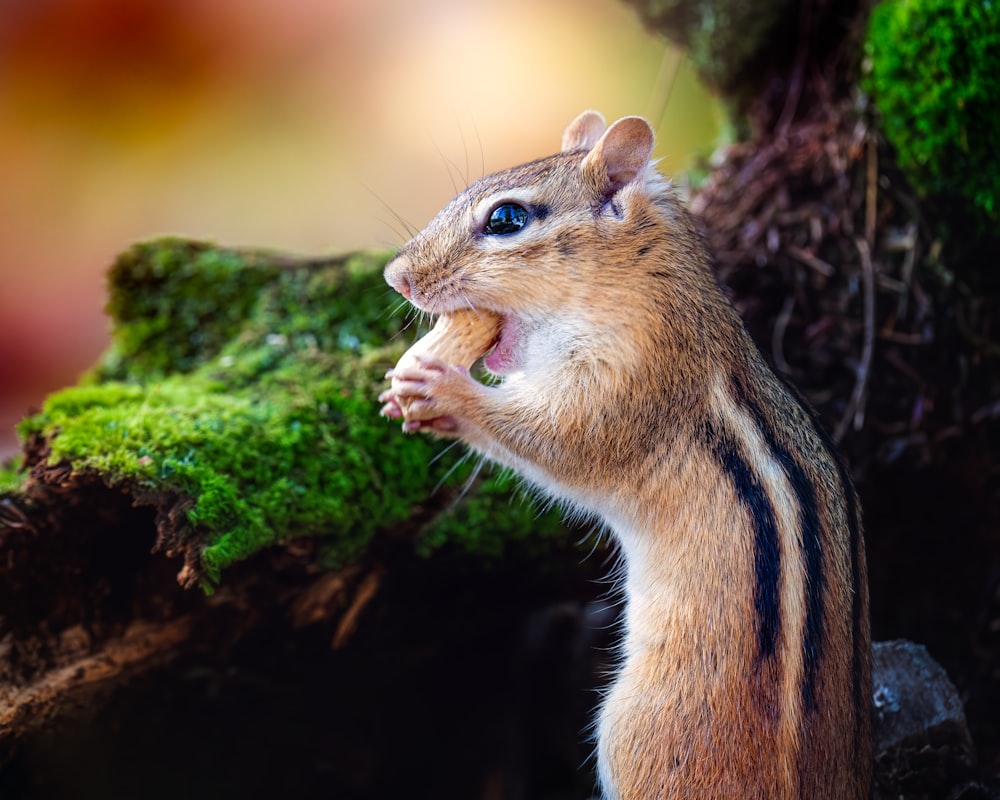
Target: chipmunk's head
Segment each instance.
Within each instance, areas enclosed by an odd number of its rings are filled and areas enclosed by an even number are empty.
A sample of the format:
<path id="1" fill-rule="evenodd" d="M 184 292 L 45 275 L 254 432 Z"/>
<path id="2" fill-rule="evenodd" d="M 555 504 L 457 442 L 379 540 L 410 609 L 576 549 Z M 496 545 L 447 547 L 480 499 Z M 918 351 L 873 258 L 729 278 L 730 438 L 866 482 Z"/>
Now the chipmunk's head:
<path id="1" fill-rule="evenodd" d="M 463 308 L 489 309 L 513 321 L 504 328 L 511 340 L 512 330 L 569 308 L 583 314 L 599 298 L 620 310 L 631 275 L 638 271 L 637 263 L 662 237 L 663 215 L 655 213 L 650 199 L 670 191 L 651 161 L 654 137 L 649 123 L 638 117 L 623 117 L 608 128 L 600 114 L 588 110 L 575 119 L 564 132 L 561 153 L 482 178 L 450 202 L 385 268 L 386 281 L 419 308 L 436 314 Z M 497 355 L 486 366 L 503 372 L 512 365 Z"/>
<path id="2" fill-rule="evenodd" d="M 548 302 L 561 282 L 578 277 L 581 262 L 592 259 L 605 238 L 614 238 L 616 225 L 626 224 L 635 201 L 641 201 L 653 145 L 653 133 L 647 121 L 637 117 L 625 117 L 607 129 L 600 114 L 588 110 L 575 119 L 564 133 L 561 153 L 481 178 L 449 203 L 385 268 L 386 281 L 423 311 L 443 312 L 465 307 L 516 308 Z"/>

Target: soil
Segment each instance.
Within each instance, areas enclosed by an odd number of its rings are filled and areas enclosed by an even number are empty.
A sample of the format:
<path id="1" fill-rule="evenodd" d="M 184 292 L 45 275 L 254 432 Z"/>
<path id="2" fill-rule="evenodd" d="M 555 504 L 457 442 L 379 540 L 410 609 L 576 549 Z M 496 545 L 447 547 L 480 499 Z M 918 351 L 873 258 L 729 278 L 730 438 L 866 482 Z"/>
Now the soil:
<path id="1" fill-rule="evenodd" d="M 447 556 L 417 564 L 384 546 L 380 562 L 332 574 L 310 566 L 309 542 L 264 555 L 234 569 L 219 592 L 209 596 L 176 585 L 177 562 L 149 552 L 155 540 L 155 508 L 132 508 L 130 496 L 92 482 L 67 484 L 44 527 L 5 530 L 0 549 L 22 582 L 4 585 L 5 630 L 0 725 L 0 797 L 13 798 L 335 797 L 588 797 L 593 783 L 584 735 L 609 650 L 616 605 L 603 599 L 609 588 L 599 580 L 600 558 L 581 571 L 578 551 L 568 551 L 554 563 L 502 563 L 486 569 L 482 562 Z M 12 521 L 20 512 L 8 504 L 3 513 Z"/>

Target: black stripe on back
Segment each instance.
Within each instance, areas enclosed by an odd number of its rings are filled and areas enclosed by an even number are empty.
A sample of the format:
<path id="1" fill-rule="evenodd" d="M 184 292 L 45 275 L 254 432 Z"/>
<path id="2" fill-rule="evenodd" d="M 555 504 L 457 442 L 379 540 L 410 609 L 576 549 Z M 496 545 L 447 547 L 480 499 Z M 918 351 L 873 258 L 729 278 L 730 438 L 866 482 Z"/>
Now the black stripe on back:
<path id="1" fill-rule="evenodd" d="M 861 511 L 856 491 L 843 458 L 814 411 L 792 386 L 788 386 L 789 392 L 798 402 L 812 422 L 824 447 L 835 465 L 844 495 L 849 538 L 852 578 L 852 661 L 853 697 L 856 711 L 855 724 L 855 752 L 859 752 L 865 721 L 862 710 L 871 704 L 871 697 L 865 697 L 862 682 L 862 662 L 865 656 L 862 652 L 863 643 L 861 636 L 863 608 L 862 597 L 861 554 L 864 547 L 861 534 Z"/>
<path id="2" fill-rule="evenodd" d="M 862 544 L 860 530 L 860 513 L 856 494 L 843 463 L 839 457 L 835 457 L 846 498 L 850 541 L 853 589 L 852 596 L 852 662 L 854 706 L 856 710 L 855 725 L 855 751 L 857 755 L 861 746 L 865 726 L 864 709 L 871 706 L 872 700 L 870 696 L 866 696 L 862 684 L 862 661 L 865 657 L 862 651 L 861 627 L 863 610 L 862 605 L 861 569 L 860 565 Z"/>
<path id="3" fill-rule="evenodd" d="M 773 508 L 765 489 L 738 451 L 735 440 L 725 432 L 717 432 L 709 425 L 707 430 L 710 446 L 735 488 L 739 500 L 746 509 L 752 522 L 754 533 L 754 557 L 755 579 L 754 604 L 757 621 L 758 653 L 761 661 L 774 655 L 781 630 L 781 612 L 779 586 L 780 576 L 780 556 L 779 535 Z"/>
<path id="4" fill-rule="evenodd" d="M 817 673 L 822 659 L 825 635 L 824 606 L 826 583 L 823 559 L 822 524 L 816 493 L 808 474 L 788 449 L 779 442 L 773 427 L 763 412 L 757 400 L 736 376 L 734 380 L 734 388 L 738 399 L 750 412 L 767 446 L 786 474 L 799 506 L 799 524 L 801 532 L 801 550 L 806 570 L 806 615 L 803 648 L 804 673 L 802 687 L 802 700 L 806 711 L 815 711 L 817 706 L 815 694 Z"/>

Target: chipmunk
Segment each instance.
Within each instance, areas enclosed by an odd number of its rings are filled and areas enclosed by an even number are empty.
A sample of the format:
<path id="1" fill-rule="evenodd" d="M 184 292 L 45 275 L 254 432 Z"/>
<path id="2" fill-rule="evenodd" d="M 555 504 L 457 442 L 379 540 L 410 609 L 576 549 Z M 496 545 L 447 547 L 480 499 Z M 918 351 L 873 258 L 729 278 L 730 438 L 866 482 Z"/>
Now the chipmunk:
<path id="1" fill-rule="evenodd" d="M 499 382 L 481 384 L 464 368 L 423 353 L 390 373 L 392 388 L 380 395 L 385 416 L 405 419 L 403 428 L 461 440 L 483 456 L 509 468 L 572 511 L 592 516 L 613 533 L 623 555 L 625 608 L 620 667 L 599 711 L 596 727 L 598 776 L 607 800 L 651 800 L 655 798 L 868 798 L 870 789 L 870 642 L 865 558 L 859 507 L 849 478 L 811 412 L 769 368 L 715 279 L 694 223 L 674 190 L 651 161 L 654 139 L 650 124 L 638 117 L 623 117 L 608 128 L 597 112 L 583 112 L 564 132 L 561 153 L 482 178 L 456 197 L 385 268 L 386 281 L 420 310 L 440 314 L 479 308 L 498 316 L 499 330 L 483 363 Z"/>

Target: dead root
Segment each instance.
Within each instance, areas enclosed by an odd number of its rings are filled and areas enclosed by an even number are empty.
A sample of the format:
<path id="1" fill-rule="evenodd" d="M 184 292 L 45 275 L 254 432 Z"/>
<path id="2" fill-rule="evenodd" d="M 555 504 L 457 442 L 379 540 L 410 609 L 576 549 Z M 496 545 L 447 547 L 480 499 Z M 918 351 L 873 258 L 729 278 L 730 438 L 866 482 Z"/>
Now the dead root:
<path id="1" fill-rule="evenodd" d="M 976 277 L 969 272 L 966 253 L 944 249 L 878 137 L 864 103 L 852 98 L 809 104 L 804 116 L 724 150 L 716 159 L 707 182 L 693 191 L 692 203 L 721 280 L 732 295 L 752 334 L 778 369 L 803 390 L 851 461 L 855 474 L 864 475 L 870 467 L 903 458 L 921 462 L 934 459 L 937 446 L 957 436 L 974 436 L 995 405 L 1000 348 L 990 335 L 997 301 L 974 297 Z M 969 375 L 973 363 L 989 370 L 988 374 Z"/>

